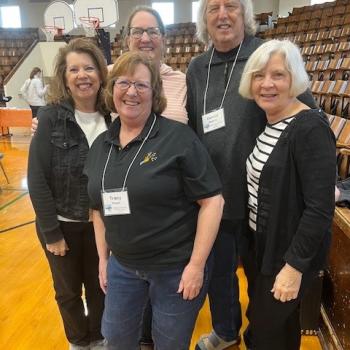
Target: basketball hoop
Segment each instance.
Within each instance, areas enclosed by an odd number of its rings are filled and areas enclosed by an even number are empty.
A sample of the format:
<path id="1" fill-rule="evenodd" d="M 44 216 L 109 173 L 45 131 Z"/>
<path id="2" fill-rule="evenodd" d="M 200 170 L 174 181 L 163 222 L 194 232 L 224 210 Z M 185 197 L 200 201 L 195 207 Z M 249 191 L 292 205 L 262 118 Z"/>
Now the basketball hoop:
<path id="1" fill-rule="evenodd" d="M 79 19 L 83 28 L 85 32 L 86 37 L 94 37 L 95 35 L 95 31 L 98 27 L 99 28 L 100 21 L 98 17 L 79 17 Z"/>
<path id="2" fill-rule="evenodd" d="M 56 35 L 62 36 L 61 35 L 63 34 L 63 30 L 64 29 L 53 26 L 51 26 L 48 25 L 41 28 L 41 29 L 44 33 L 46 37 L 46 41 L 51 42 L 53 42 Z"/>

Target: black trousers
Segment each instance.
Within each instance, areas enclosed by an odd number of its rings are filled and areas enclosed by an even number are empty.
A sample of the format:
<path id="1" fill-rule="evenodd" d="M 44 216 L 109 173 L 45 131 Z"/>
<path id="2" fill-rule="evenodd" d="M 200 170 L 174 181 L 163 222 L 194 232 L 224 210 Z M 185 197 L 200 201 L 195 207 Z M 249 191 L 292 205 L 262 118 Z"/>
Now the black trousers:
<path id="1" fill-rule="evenodd" d="M 61 228 L 66 242 L 69 248 L 65 256 L 56 256 L 47 251 L 45 243 L 39 229 L 37 228 L 38 235 L 49 263 L 54 284 L 55 296 L 64 325 L 66 335 L 69 342 L 76 345 L 85 346 L 92 342 L 103 338 L 101 334 L 101 322 L 104 306 L 104 294 L 99 285 L 98 274 L 98 257 L 92 223 L 72 222 L 60 222 Z M 86 316 L 82 295 L 82 288 L 84 285 L 85 296 L 88 312 Z"/>
<path id="2" fill-rule="evenodd" d="M 255 253 L 252 249 L 246 257 L 245 264 L 249 287 L 249 297 L 250 299 L 247 312 L 247 316 L 249 320 L 249 326 L 245 333 L 245 341 L 249 349 L 256 350 L 299 350 L 301 339 L 300 316 L 300 304 L 305 291 L 312 283 L 313 279 L 317 277 L 317 272 L 308 272 L 303 274 L 301 285 L 297 299 L 284 303 L 275 299 L 271 290 L 275 281 L 276 275 L 268 276 L 261 274 L 254 258 Z"/>
<path id="3" fill-rule="evenodd" d="M 37 116 L 38 111 L 41 106 L 34 106 L 30 105 L 30 107 L 32 111 L 32 118 L 36 118 Z"/>

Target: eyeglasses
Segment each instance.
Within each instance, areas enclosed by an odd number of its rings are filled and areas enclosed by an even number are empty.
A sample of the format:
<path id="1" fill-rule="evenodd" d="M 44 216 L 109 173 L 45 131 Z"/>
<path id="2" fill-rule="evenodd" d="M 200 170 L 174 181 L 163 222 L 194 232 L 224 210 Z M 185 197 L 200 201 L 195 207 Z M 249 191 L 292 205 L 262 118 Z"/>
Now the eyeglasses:
<path id="1" fill-rule="evenodd" d="M 144 32 L 146 32 L 148 36 L 152 39 L 158 39 L 161 34 L 160 29 L 157 27 L 150 27 L 145 29 L 137 27 L 131 27 L 129 30 L 129 35 L 135 39 L 140 39 L 143 35 Z"/>
<path id="2" fill-rule="evenodd" d="M 136 81 L 122 80 L 117 80 L 119 79 L 115 80 L 114 84 L 119 90 L 124 91 L 129 89 L 131 85 L 134 85 L 135 89 L 140 93 L 144 93 L 145 92 L 151 88 L 150 84 L 147 82 Z"/>

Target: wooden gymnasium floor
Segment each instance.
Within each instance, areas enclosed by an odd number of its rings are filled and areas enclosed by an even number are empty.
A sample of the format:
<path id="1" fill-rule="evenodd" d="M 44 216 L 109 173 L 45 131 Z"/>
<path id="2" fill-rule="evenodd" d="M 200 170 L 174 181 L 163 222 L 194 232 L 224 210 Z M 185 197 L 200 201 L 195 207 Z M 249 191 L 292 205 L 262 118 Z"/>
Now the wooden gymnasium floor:
<path id="1" fill-rule="evenodd" d="M 30 139 L 28 135 L 29 129 L 24 129 L 27 135 L 23 135 L 23 129 L 15 128 L 13 137 L 0 137 L 0 151 L 5 155 L 2 161 L 10 180 L 8 185 L 0 169 L 0 323 L 0 349 L 13 350 L 64 350 L 69 348 L 64 335 L 63 328 L 55 301 L 49 270 L 42 250 L 37 239 L 33 222 L 34 215 L 29 198 L 26 181 L 27 158 Z M 201 334 L 210 331 L 210 315 L 207 301 L 198 318 L 191 345 L 190 350 L 194 350 L 195 342 Z M 303 337 L 301 350 L 320 350 L 321 347 L 317 337 Z M 241 290 L 241 300 L 244 312 L 247 304 L 246 287 L 246 282 L 243 272 L 239 269 L 239 275 Z M 246 349 L 243 343 L 238 347 L 232 347 L 231 350 Z"/>

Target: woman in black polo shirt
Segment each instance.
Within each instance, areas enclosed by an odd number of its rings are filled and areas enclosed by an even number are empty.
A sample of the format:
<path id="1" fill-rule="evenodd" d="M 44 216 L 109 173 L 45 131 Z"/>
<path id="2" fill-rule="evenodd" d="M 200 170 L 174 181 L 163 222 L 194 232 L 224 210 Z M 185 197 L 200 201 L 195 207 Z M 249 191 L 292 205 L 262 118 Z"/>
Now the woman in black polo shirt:
<path id="1" fill-rule="evenodd" d="M 86 168 L 89 179 L 88 189 L 93 209 L 97 244 L 100 260 L 100 284 L 106 295 L 102 331 L 112 349 L 134 350 L 139 349 L 143 310 L 149 297 L 154 311 L 152 333 L 156 348 L 160 350 L 173 350 L 188 349 L 196 318 L 205 298 L 208 282 L 208 257 L 215 239 L 222 213 L 223 203 L 219 178 L 205 149 L 192 131 L 187 126 L 160 116 L 166 105 L 158 69 L 152 62 L 140 53 L 128 52 L 119 58 L 112 69 L 107 86 L 107 105 L 119 115 L 108 131 L 101 135 L 92 146 Z"/>

